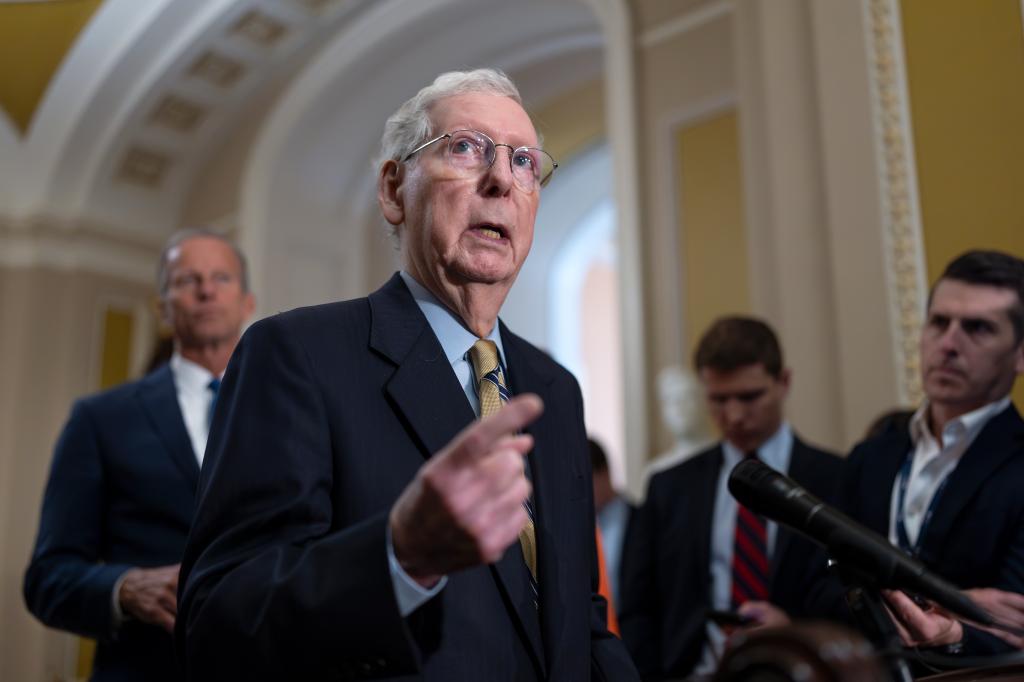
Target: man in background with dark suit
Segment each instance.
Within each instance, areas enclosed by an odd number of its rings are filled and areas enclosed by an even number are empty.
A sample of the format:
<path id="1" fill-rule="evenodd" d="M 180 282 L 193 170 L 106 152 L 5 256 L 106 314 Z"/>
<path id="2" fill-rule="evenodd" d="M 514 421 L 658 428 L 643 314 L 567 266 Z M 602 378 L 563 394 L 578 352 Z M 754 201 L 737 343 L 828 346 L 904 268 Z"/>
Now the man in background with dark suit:
<path id="1" fill-rule="evenodd" d="M 773 330 L 761 320 L 744 317 L 728 317 L 717 320 L 700 340 L 693 362 L 703 388 L 709 412 L 723 437 L 721 443 L 653 476 L 643 505 L 631 517 L 622 559 L 620 623 L 623 637 L 645 680 L 680 679 L 694 672 L 713 672 L 725 644 L 726 632 L 708 616 L 709 610 L 732 611 L 748 620 L 750 626 L 785 623 L 789 615 L 802 616 L 810 607 L 806 578 L 825 557 L 811 542 L 740 507 L 727 490 L 728 474 L 745 457 L 756 457 L 795 479 L 819 496 L 830 498 L 842 462 L 829 453 L 808 446 L 795 435 L 782 413 L 792 378 Z"/>
<path id="2" fill-rule="evenodd" d="M 962 589 L 994 615 L 1020 627 L 1024 617 L 1024 423 L 1009 397 L 1016 377 L 1024 372 L 1024 261 L 1007 253 L 971 250 L 951 262 L 932 289 L 920 341 L 922 384 L 926 399 L 910 420 L 909 428 L 891 430 L 856 447 L 845 464 L 841 496 L 842 509 Z M 922 647 L 942 646 L 974 655 L 1008 649 L 1005 639 L 1019 646 L 1020 640 L 1003 634 L 999 638 L 943 615 L 940 610 L 921 611 L 907 595 L 889 592 L 888 599 L 906 644 Z"/>
<path id="3" fill-rule="evenodd" d="M 24 596 L 30 611 L 46 625 L 98 639 L 92 680 L 179 680 L 173 656 L 173 629 L 177 610 L 176 591 L 179 564 L 192 518 L 195 495 L 216 389 L 245 322 L 254 309 L 243 256 L 234 244 L 209 230 L 187 230 L 173 236 L 162 252 L 157 281 L 164 321 L 173 331 L 174 351 L 170 362 L 139 380 L 78 401 L 58 441 L 43 502 L 37 541 L 24 581 Z"/>
<path id="4" fill-rule="evenodd" d="M 378 679 L 456 682 L 636 680 L 635 671 L 621 642 L 606 631 L 606 602 L 599 596 L 589 459 L 579 386 L 568 372 L 503 325 L 497 315 L 530 249 L 541 189 L 554 170 L 513 83 L 498 71 L 445 73 L 400 107 L 384 126 L 377 200 L 399 243 L 403 269 L 369 297 L 283 313 L 252 325 L 230 363 L 201 481 L 196 519 L 183 562 L 177 638 L 189 680 Z"/>

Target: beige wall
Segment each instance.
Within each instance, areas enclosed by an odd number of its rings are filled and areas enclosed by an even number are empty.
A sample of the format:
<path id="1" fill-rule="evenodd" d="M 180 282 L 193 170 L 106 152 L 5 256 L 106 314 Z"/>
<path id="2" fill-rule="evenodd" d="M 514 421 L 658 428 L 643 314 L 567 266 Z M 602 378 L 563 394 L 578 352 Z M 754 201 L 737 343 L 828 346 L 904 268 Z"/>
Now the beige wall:
<path id="1" fill-rule="evenodd" d="M 559 95 L 530 113 L 544 139 L 544 146 L 559 163 L 568 163 L 574 155 L 591 145 L 601 141 L 606 133 L 605 127 L 604 104 L 605 91 L 601 78 Z"/>
<path id="2" fill-rule="evenodd" d="M 78 638 L 46 630 L 24 609 L 20 585 L 35 537 L 41 498 L 56 438 L 75 398 L 99 388 L 104 352 L 104 321 L 108 308 L 133 311 L 145 310 L 152 290 L 147 286 L 107 276 L 39 267 L 0 268 L 0 376 L 5 377 L 0 387 L 0 546 L 4 547 L 0 588 L 0 663 L 4 680 L 51 680 L 76 671 Z M 153 325 L 143 313 L 135 318 L 144 325 Z"/>
<path id="3" fill-rule="evenodd" d="M 676 154 L 678 130 L 730 105 L 735 99 L 734 31 L 730 15 L 721 16 L 693 28 L 668 35 L 651 34 L 652 30 L 686 17 L 691 3 L 634 3 L 639 18 L 635 39 L 637 44 L 636 75 L 640 169 L 640 227 L 644 280 L 645 353 L 649 406 L 646 423 L 649 446 L 645 459 L 670 449 L 671 438 L 661 422 L 653 390 L 656 373 L 664 366 L 686 362 L 684 300 L 689 295 L 678 256 L 681 247 L 676 227 L 687 209 L 680 203 Z"/>

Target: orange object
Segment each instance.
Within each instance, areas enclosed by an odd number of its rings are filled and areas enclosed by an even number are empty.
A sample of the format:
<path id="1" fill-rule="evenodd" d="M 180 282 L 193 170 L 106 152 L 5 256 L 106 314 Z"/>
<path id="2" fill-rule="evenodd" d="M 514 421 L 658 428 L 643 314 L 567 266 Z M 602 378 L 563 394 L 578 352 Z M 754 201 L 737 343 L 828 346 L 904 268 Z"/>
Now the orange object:
<path id="1" fill-rule="evenodd" d="M 618 636 L 620 635 L 617 618 L 610 590 L 610 585 L 605 564 L 602 539 L 599 528 L 595 527 L 595 531 L 599 571 L 599 594 L 605 597 L 607 604 L 607 623 L 609 631 Z"/>

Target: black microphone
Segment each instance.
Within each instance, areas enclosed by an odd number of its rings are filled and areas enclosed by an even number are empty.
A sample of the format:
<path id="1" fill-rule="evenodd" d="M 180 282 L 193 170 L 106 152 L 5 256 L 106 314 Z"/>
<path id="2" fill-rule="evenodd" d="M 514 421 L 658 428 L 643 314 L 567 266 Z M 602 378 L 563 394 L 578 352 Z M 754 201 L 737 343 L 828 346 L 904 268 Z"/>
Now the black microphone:
<path id="1" fill-rule="evenodd" d="M 928 598 L 952 612 L 983 625 L 995 625 L 993 618 L 952 584 L 927 569 L 923 564 L 892 545 L 889 541 L 816 498 L 793 480 L 755 459 L 746 459 L 735 466 L 730 475 L 728 485 L 730 492 L 742 504 L 757 513 L 800 532 L 825 547 L 834 559 L 855 567 L 873 578 L 879 587 L 912 591 Z"/>

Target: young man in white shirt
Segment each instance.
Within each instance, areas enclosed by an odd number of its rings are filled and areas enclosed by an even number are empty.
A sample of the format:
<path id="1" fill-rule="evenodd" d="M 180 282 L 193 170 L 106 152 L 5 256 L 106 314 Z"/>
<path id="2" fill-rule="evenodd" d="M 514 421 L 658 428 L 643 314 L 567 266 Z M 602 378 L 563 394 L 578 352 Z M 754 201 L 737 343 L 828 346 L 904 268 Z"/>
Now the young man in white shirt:
<path id="1" fill-rule="evenodd" d="M 1024 261 L 1007 253 L 972 250 L 951 261 L 932 290 L 920 342 L 922 380 L 926 400 L 913 416 L 908 430 L 887 433 L 858 445 L 847 461 L 842 494 L 844 511 L 921 560 L 928 567 L 960 587 L 997 616 L 1021 621 L 1024 609 L 1024 507 L 1024 423 L 1009 396 L 1015 380 L 1024 370 Z M 906 645 L 949 646 L 972 654 L 1004 650 L 1014 638 L 997 638 L 932 609 L 921 610 L 908 596 L 897 592 L 886 595 Z"/>

